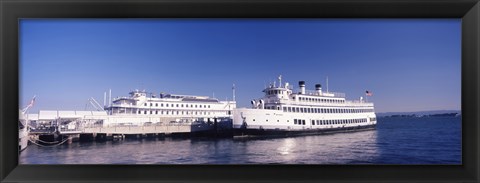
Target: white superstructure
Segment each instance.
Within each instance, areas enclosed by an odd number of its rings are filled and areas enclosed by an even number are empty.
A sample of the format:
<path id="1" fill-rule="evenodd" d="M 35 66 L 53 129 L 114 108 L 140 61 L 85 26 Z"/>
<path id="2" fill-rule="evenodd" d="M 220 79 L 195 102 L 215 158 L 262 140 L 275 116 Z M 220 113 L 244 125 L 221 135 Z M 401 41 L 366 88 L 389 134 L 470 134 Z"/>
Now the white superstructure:
<path id="1" fill-rule="evenodd" d="M 345 93 L 326 92 L 322 91 L 321 85 L 317 84 L 314 91 L 305 91 L 305 81 L 299 81 L 299 91 L 295 93 L 287 82 L 283 86 L 281 82 L 281 77 L 279 77 L 280 82 L 279 86 L 271 85 L 263 90 L 265 97 L 256 100 L 252 100 L 252 108 L 238 108 L 234 110 L 233 127 L 239 135 L 257 134 L 258 135 L 268 132 L 315 132 L 345 130 L 352 130 L 364 128 L 370 128 L 376 126 L 376 116 L 374 112 L 374 104 L 364 101 L 362 97 L 357 101 L 350 101 L 345 99 Z"/>
<path id="2" fill-rule="evenodd" d="M 181 122 L 208 121 L 212 122 L 216 119 L 232 118 L 232 113 L 236 106 L 236 101 L 221 101 L 217 99 L 206 96 L 182 95 L 168 94 L 160 93 L 158 97 L 156 95 L 142 91 L 136 90 L 131 92 L 129 97 L 120 97 L 113 99 L 111 105 L 105 108 L 108 114 L 105 118 L 105 123 L 110 123 L 147 122 L 153 123 L 166 122 Z"/>

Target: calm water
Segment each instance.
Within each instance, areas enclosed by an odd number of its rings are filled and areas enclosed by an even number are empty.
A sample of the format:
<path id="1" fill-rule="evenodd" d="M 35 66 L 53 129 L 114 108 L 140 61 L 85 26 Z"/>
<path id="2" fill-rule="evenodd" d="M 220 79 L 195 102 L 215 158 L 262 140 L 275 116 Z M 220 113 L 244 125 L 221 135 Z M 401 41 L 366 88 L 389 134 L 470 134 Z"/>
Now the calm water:
<path id="1" fill-rule="evenodd" d="M 218 139 L 175 139 L 167 138 L 159 140 L 155 139 L 132 140 L 65 144 L 57 147 L 39 147 L 32 144 L 20 154 L 20 164 L 27 164 L 259 164 L 281 163 L 286 164 L 461 164 L 461 117 L 433 117 L 429 118 L 378 118 L 377 130 L 359 132 L 285 138 L 248 140 Z"/>

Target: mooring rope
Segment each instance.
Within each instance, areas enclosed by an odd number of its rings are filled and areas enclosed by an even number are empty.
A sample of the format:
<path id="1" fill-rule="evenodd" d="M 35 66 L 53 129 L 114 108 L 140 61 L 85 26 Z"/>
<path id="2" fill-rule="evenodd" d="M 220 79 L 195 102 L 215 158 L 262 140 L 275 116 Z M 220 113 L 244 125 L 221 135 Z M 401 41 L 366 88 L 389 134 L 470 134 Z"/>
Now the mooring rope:
<path id="1" fill-rule="evenodd" d="M 31 142 L 36 145 L 40 146 L 41 147 L 55 147 L 61 145 L 70 139 L 68 138 L 66 139 L 61 142 L 57 144 L 51 145 L 43 145 L 35 142 L 34 140 L 30 139 L 28 140 Z"/>
<path id="2" fill-rule="evenodd" d="M 37 141 L 48 144 L 55 144 L 60 142 L 58 141 L 50 142 L 41 140 L 39 139 L 35 140 Z"/>

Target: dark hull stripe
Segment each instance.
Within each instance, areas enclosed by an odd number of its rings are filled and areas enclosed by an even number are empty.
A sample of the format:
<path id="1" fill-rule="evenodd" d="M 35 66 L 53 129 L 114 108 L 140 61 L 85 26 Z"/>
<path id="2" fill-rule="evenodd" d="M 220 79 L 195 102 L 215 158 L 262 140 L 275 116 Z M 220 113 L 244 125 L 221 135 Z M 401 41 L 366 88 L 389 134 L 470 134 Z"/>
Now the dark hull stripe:
<path id="1" fill-rule="evenodd" d="M 375 129 L 375 125 L 369 125 L 365 126 L 345 127 L 338 128 L 318 129 L 295 130 L 287 130 L 253 129 L 234 129 L 234 138 L 245 138 L 266 137 L 284 137 L 295 136 L 314 135 L 323 134 L 340 133 L 360 131 L 370 130 Z"/>

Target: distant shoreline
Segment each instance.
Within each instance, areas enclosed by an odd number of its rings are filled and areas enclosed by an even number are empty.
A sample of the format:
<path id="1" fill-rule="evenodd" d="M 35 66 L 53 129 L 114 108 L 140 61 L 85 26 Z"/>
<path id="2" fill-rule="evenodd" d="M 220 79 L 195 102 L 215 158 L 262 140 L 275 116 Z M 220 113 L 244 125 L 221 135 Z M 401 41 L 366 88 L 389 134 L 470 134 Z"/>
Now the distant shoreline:
<path id="1" fill-rule="evenodd" d="M 406 117 L 458 117 L 462 115 L 459 113 L 453 112 L 455 113 L 448 113 L 430 114 L 426 115 L 410 114 L 400 114 L 392 115 L 380 116 L 378 117 L 389 118 Z"/>

